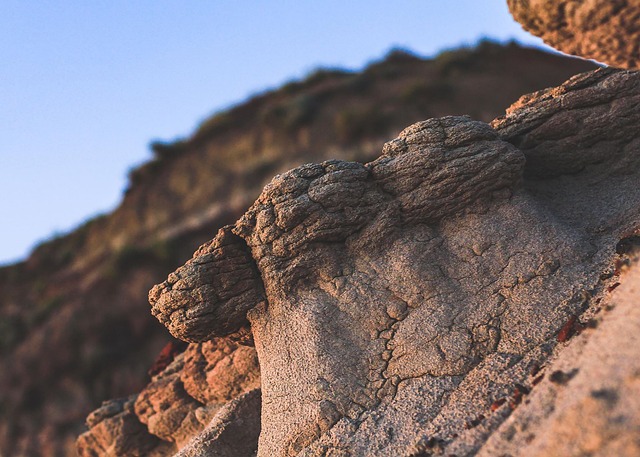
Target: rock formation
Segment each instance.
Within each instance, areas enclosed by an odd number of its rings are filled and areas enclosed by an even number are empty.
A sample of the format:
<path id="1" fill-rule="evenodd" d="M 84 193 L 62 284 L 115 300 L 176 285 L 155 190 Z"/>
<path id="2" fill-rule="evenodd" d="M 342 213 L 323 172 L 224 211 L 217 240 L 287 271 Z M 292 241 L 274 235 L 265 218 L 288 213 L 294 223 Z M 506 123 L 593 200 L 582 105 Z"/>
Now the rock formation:
<path id="1" fill-rule="evenodd" d="M 184 139 L 152 143 L 153 158 L 130 173 L 128 188 L 117 210 L 93 219 L 72 232 L 40 244 L 25 262 L 0 269 L 0 456 L 75 457 L 75 440 L 85 429 L 85 417 L 107 398 L 121 398 L 142 390 L 149 381 L 148 370 L 164 346 L 165 350 L 150 372 L 157 375 L 185 345 L 166 346 L 173 338 L 148 311 L 148 290 L 189 259 L 198 247 L 212 238 L 220 227 L 234 223 L 260 194 L 272 177 L 305 163 L 336 159 L 369 162 L 379 155 L 383 143 L 417 120 L 463 113 L 488 123 L 522 94 L 557 85 L 573 75 L 596 68 L 592 63 L 510 43 L 500 44 L 484 40 L 473 47 L 449 50 L 427 60 L 399 49 L 357 71 L 321 69 L 277 89 L 253 97 L 207 119 Z M 223 325 L 244 325 L 234 340 L 249 343 L 246 317 Z M 206 328 L 185 319 L 183 331 Z M 225 314 L 200 318 L 219 323 Z M 228 306 L 243 305 L 228 295 Z M 205 334 L 191 335 L 199 340 L 208 338 Z"/>
<path id="2" fill-rule="evenodd" d="M 89 443 L 104 443 L 132 430 L 136 436 L 146 436 L 132 414 L 163 442 L 179 455 L 339 456 L 518 455 L 637 455 L 640 449 L 638 337 L 640 288 L 640 266 L 633 266 L 640 248 L 640 73 L 604 69 L 574 77 L 561 86 L 525 96 L 490 125 L 464 117 L 443 117 L 414 124 L 385 146 L 380 157 L 367 164 L 334 160 L 302 166 L 274 178 L 238 223 L 224 228 L 189 261 L 149 294 L 153 314 L 176 336 L 193 343 L 136 398 L 89 423 L 90 431 L 79 440 L 80 455 L 94 455 Z M 114 425 L 98 427 L 108 419 Z"/>
<path id="3" fill-rule="evenodd" d="M 566 53 L 597 60 L 612 66 L 630 69 L 638 69 L 640 64 L 640 3 L 636 0 L 594 0 L 590 1 L 574 0 L 506 0 L 515 19 L 521 23 L 526 30 L 540 37 L 548 44 Z"/>
<path id="4" fill-rule="evenodd" d="M 260 431 L 260 376 L 256 352 L 252 347 L 241 346 L 226 339 L 216 339 L 200 344 L 192 344 L 160 373 L 153 377 L 148 386 L 138 395 L 124 400 L 109 401 L 89 416 L 87 423 L 90 430 L 78 439 L 78 453 L 82 456 L 125 456 L 134 455 L 160 457 L 174 454 L 181 449 L 195 436 L 199 436 L 198 447 L 192 451 L 184 450 L 186 456 L 197 456 L 201 451 L 213 455 L 249 455 L 256 449 L 258 435 Z"/>

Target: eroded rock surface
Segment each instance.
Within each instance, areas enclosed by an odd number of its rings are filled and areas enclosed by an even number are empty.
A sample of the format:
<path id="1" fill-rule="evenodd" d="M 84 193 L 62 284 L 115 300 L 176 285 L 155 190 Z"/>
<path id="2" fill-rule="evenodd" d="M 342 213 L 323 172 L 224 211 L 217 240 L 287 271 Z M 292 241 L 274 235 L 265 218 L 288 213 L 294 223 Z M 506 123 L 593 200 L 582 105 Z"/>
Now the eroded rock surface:
<path id="1" fill-rule="evenodd" d="M 478 455 L 488 457 L 502 453 L 525 456 L 632 456 L 640 455 L 640 359 L 638 355 L 640 344 L 640 289 L 639 238 L 630 268 L 623 266 L 619 281 L 622 285 L 615 289 L 604 307 L 592 310 L 599 312 L 585 319 L 588 329 L 578 336 L 572 344 L 537 375 L 543 379 L 532 392 L 527 402 L 511 415 L 485 443 Z"/>
<path id="2" fill-rule="evenodd" d="M 184 366 L 184 358 L 182 355 L 177 357 L 171 365 L 161 373 L 153 378 L 151 383 L 140 393 L 135 403 L 135 413 L 142 422 L 147 425 L 149 432 L 166 441 L 175 443 L 177 448 L 181 447 L 189 438 L 202 430 L 215 411 L 211 410 L 187 394 L 181 379 L 181 372 Z"/>
<path id="3" fill-rule="evenodd" d="M 246 312 L 263 300 L 262 284 L 257 270 L 244 242 L 227 227 L 221 229 L 216 237 L 210 242 L 200 247 L 189 262 L 170 275 L 166 281 L 152 289 L 149 294 L 149 299 L 152 304 L 152 312 L 169 330 L 175 337 L 192 342 L 206 341 L 214 336 L 224 336 L 241 331 L 242 327 L 246 325 Z"/>
<path id="4" fill-rule="evenodd" d="M 261 393 L 259 388 L 239 396 L 221 408 L 205 430 L 195 438 L 177 454 L 177 457 L 231 457 L 252 456 L 256 454 L 260 429 Z"/>
<path id="5" fill-rule="evenodd" d="M 136 395 L 126 399 L 110 400 L 103 403 L 102 407 L 92 413 L 87 419 L 87 424 L 90 430 L 79 437 L 77 444 L 78 454 L 82 457 L 115 456 L 134 456 L 141 457 L 146 456 L 159 457 L 173 455 L 173 447 L 150 434 L 146 428 L 139 420 L 133 411 Z"/>
<path id="6" fill-rule="evenodd" d="M 78 439 L 77 445 L 80 456 L 156 456 L 173 455 L 183 449 L 194 449 L 190 442 L 198 437 L 211 456 L 242 455 L 243 450 L 256 451 L 260 429 L 260 373 L 255 349 L 224 338 L 219 338 L 203 343 L 192 343 L 163 370 L 154 376 L 151 381 L 140 394 L 124 400 L 114 400 L 106 403 L 88 417 L 87 424 L 90 430 Z M 199 455 L 196 453 L 188 453 L 184 455 Z"/>
<path id="7" fill-rule="evenodd" d="M 261 410 L 258 456 L 451 455 L 572 455 L 551 448 L 560 424 L 576 424 L 582 414 L 595 414 L 609 404 L 615 412 L 599 417 L 599 441 L 589 444 L 586 435 L 571 429 L 597 455 L 633 455 L 639 412 L 614 399 L 635 396 L 634 365 L 622 372 L 615 367 L 638 352 L 637 345 L 629 346 L 616 358 L 577 349 L 580 344 L 599 345 L 613 337 L 617 346 L 638 325 L 631 310 L 627 320 L 599 325 L 626 263 L 640 233 L 640 140 L 636 126 L 640 117 L 640 75 L 632 72 L 602 70 L 572 78 L 563 86 L 524 97 L 490 126 L 463 116 L 434 119 L 414 124 L 385 146 L 381 157 L 369 164 L 335 161 L 306 165 L 276 177 L 240 220 L 198 251 L 188 264 L 151 292 L 152 311 L 172 332 L 189 340 L 205 340 L 245 329 L 248 319 L 260 364 Z M 181 362 L 213 373 L 224 366 L 207 351 L 224 351 L 222 344 L 191 346 L 148 389 L 190 382 L 188 405 L 176 397 L 169 409 L 181 407 L 186 418 L 205 403 L 216 406 L 238 394 L 235 386 L 256 387 L 257 369 L 249 353 L 232 360 L 234 368 L 214 377 L 228 380 L 233 386 L 219 387 L 199 369 L 195 376 Z M 207 429 L 185 446 L 186 455 L 201 455 L 208 438 L 225 435 L 214 417 L 226 407 L 207 406 L 214 416 Z M 143 392 L 136 402 L 136 414 L 145 400 L 149 429 L 165 439 L 184 426 L 185 420 L 165 434 L 150 425 L 158 410 Z M 601 358 L 612 385 L 599 385 L 596 379 Z M 574 378 L 586 384 L 563 394 Z M 575 366 L 563 361 L 573 350 L 579 361 Z M 225 246 L 233 246 L 228 261 Z"/>
<path id="8" fill-rule="evenodd" d="M 227 339 L 217 339 L 204 343 L 190 345 L 185 352 L 184 367 L 181 373 L 181 380 L 187 393 L 192 397 L 204 404 L 223 404 L 235 398 L 244 393 L 260 387 L 260 371 L 256 352 L 253 347 L 241 346 Z"/>
<path id="9" fill-rule="evenodd" d="M 521 23 L 526 30 L 540 37 L 548 44 L 566 53 L 600 61 L 613 66 L 630 69 L 637 69 L 640 64 L 640 3 L 636 0 L 593 0 L 589 1 L 575 0 L 506 0 L 515 19 Z"/>

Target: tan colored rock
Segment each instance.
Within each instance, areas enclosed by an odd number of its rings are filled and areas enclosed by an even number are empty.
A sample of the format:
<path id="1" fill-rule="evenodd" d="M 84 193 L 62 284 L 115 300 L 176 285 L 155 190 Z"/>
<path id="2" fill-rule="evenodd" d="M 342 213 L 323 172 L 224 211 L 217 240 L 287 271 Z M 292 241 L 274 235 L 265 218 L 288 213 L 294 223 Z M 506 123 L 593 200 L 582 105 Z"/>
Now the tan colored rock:
<path id="1" fill-rule="evenodd" d="M 221 408 L 203 432 L 186 445 L 176 456 L 181 457 L 251 457 L 256 455 L 260 431 L 261 393 L 259 388 L 241 395 Z"/>
<path id="2" fill-rule="evenodd" d="M 640 99 L 640 79 L 635 72 L 602 69 L 575 76 L 560 86 L 524 96 L 507 110 L 506 115 L 495 120 L 492 124 L 502 138 L 514 144 L 525 153 L 527 160 L 526 174 L 533 178 L 551 178 L 561 175 L 573 175 L 593 168 L 604 169 L 613 174 L 628 174 L 634 171 L 631 167 L 638 163 L 634 152 L 639 142 L 637 128 L 640 118 L 640 113 L 637 107 Z"/>
<path id="3" fill-rule="evenodd" d="M 591 329 L 584 332 L 540 373 L 545 378 L 531 395 L 528 402 L 513 413 L 488 440 L 478 456 L 492 456 L 499 452 L 522 456 L 631 456 L 640 455 L 640 301 L 640 265 L 637 258 L 633 267 L 626 270 L 619 281 L 623 284 L 613 292 L 606 305 L 590 322 Z"/>
<path id="4" fill-rule="evenodd" d="M 524 29 L 541 38 L 548 44 L 563 52 L 602 62 L 612 66 L 636 70 L 640 64 L 640 3 L 636 0 L 592 0 L 588 1 L 578 0 L 506 0 L 515 19 L 521 23 Z"/>
<path id="5" fill-rule="evenodd" d="M 256 448 L 259 456 L 418 455 L 637 455 L 640 409 L 635 407 L 638 347 L 634 342 L 640 323 L 635 315 L 639 266 L 621 276 L 640 244 L 640 138 L 636 127 L 640 118 L 640 73 L 602 70 L 573 78 L 560 87 L 525 96 L 490 126 L 462 116 L 436 119 L 414 124 L 386 146 L 380 158 L 368 164 L 334 161 L 306 165 L 276 177 L 238 223 L 204 246 L 173 279 L 151 293 L 155 316 L 187 339 L 220 337 L 244 328 L 249 320 L 260 365 L 259 379 L 254 350 L 223 339 L 190 346 L 138 396 L 134 410 L 153 434 L 173 443 L 185 455 L 253 455 Z"/>

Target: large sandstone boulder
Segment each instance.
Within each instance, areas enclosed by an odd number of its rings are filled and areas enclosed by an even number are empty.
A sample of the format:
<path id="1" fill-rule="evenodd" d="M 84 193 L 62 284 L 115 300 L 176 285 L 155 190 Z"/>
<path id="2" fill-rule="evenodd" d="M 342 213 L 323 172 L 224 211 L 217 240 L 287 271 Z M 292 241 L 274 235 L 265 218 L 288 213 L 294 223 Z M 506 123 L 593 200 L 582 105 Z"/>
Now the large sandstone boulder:
<path id="1" fill-rule="evenodd" d="M 150 431 L 184 455 L 304 456 L 551 455 L 634 456 L 640 448 L 639 367 L 640 266 L 634 264 L 640 251 L 640 74 L 626 71 L 600 70 L 572 78 L 562 86 L 523 97 L 490 126 L 463 116 L 433 119 L 412 125 L 385 146 L 381 156 L 369 164 L 335 161 L 306 165 L 276 177 L 243 217 L 194 254 L 194 258 L 149 294 L 153 312 L 175 335 L 190 341 L 214 341 L 191 345 L 136 398 L 134 412 Z M 255 350 L 232 341 L 239 338 L 246 344 L 255 343 Z"/>
<path id="2" fill-rule="evenodd" d="M 526 30 L 541 38 L 548 44 L 566 53 L 597 60 L 612 66 L 630 69 L 638 69 L 640 64 L 640 1 L 634 0 L 506 0 L 515 19 L 521 23 Z"/>

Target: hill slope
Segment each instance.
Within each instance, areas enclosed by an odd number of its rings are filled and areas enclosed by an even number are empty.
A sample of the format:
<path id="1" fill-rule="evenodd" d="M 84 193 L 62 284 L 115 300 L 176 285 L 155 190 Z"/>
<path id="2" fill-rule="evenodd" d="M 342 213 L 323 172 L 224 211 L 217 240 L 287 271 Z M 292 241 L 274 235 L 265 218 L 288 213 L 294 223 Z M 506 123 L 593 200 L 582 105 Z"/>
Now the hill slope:
<path id="1" fill-rule="evenodd" d="M 571 75 L 594 68 L 592 64 L 510 44 L 505 46 L 485 42 L 474 48 L 447 52 L 430 61 L 396 51 L 358 73 L 320 69 L 308 78 L 254 98 L 204 122 L 190 138 L 172 144 L 154 143 L 154 159 L 131 173 L 130 186 L 120 206 L 111 214 L 89 222 L 74 232 L 38 247 L 25 262 L 0 270 L 0 387 L 3 393 L 0 406 L 0 454 L 5 455 L 74 455 L 74 438 L 83 427 L 84 416 L 104 399 L 122 396 L 141 389 L 147 380 L 147 371 L 160 349 L 170 340 L 166 332 L 149 314 L 147 290 L 190 256 L 197 246 L 212 237 L 220 226 L 233 222 L 256 197 L 273 175 L 306 162 L 316 162 L 331 158 L 366 161 L 378 155 L 384 141 L 415 121 L 447 115 L 468 114 L 478 120 L 491 121 L 522 94 L 560 84 Z"/>

